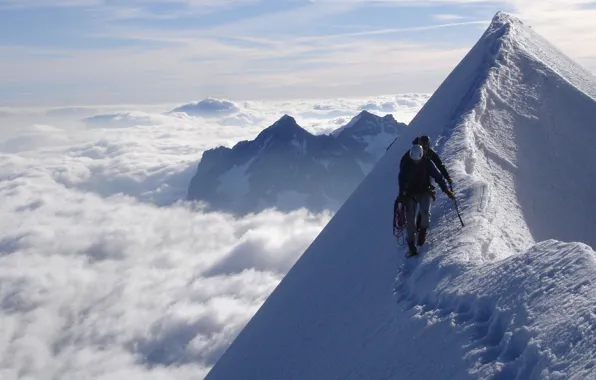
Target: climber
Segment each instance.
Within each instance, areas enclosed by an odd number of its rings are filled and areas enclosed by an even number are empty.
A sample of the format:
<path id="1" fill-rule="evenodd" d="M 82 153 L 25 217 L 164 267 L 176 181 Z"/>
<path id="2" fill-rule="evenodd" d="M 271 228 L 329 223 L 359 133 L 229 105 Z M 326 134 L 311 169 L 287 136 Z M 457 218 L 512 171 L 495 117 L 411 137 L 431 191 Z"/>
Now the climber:
<path id="1" fill-rule="evenodd" d="M 406 210 L 406 220 L 407 238 L 410 255 L 416 255 L 417 251 L 416 242 L 418 246 L 422 246 L 425 241 L 430 222 L 430 212 L 432 192 L 431 181 L 433 177 L 441 189 L 453 201 L 455 197 L 452 191 L 448 189 L 444 178 L 431 159 L 424 159 L 424 150 L 422 146 L 416 144 L 410 149 L 408 154 L 400 163 L 400 169 L 398 178 L 399 182 L 399 195 L 396 201 L 404 203 Z M 415 220 L 417 205 L 421 216 L 419 229 L 417 228 Z"/>
<path id="2" fill-rule="evenodd" d="M 424 151 L 425 157 L 431 160 L 435 165 L 442 175 L 444 179 L 448 182 L 451 190 L 453 191 L 452 184 L 452 180 L 446 169 L 439 156 L 430 146 L 430 140 L 429 136 L 423 135 L 424 136 L 416 137 L 412 142 L 413 145 L 421 145 Z M 407 151 L 401 158 L 402 163 L 409 153 Z"/>
<path id="3" fill-rule="evenodd" d="M 430 137 L 425 135 L 422 136 L 416 138 L 412 142 L 413 145 L 421 145 L 424 151 L 424 156 L 432 161 L 440 172 L 445 180 L 449 183 L 449 187 L 452 192 L 453 188 L 452 180 L 446 169 L 439 156 L 430 146 Z M 420 228 L 421 215 L 419 213 L 416 218 L 416 227 Z M 410 154 L 407 151 L 402 157 L 401 162 Z M 434 190 L 432 193 L 434 201 Z M 431 186 L 433 190 L 435 189 Z"/>

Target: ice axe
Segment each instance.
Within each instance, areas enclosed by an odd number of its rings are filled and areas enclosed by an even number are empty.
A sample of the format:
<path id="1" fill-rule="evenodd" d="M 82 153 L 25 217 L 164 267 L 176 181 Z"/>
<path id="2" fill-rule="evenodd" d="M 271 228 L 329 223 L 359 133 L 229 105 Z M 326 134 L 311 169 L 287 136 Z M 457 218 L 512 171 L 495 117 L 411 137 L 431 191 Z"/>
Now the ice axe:
<path id="1" fill-rule="evenodd" d="M 461 217 L 458 207 L 457 198 L 456 200 L 455 195 L 453 199 L 455 205 L 456 211 L 458 215 L 460 221 L 462 225 L 463 228 L 464 226 L 464 224 Z M 450 181 L 449 186 L 452 193 L 453 193 L 453 188 L 451 183 Z"/>
<path id="2" fill-rule="evenodd" d="M 453 201 L 454 201 L 455 206 L 457 214 L 462 225 L 463 228 L 464 226 L 464 224 L 461 217 L 458 207 L 457 199 L 454 197 Z"/>

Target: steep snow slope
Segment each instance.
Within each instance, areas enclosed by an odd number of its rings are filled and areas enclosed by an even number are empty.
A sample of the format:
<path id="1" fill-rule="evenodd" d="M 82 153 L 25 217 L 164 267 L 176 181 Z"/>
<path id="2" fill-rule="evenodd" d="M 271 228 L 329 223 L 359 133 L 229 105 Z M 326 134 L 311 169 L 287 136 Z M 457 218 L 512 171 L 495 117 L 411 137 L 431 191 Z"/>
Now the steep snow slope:
<path id="1" fill-rule="evenodd" d="M 596 339 L 596 261 L 593 249 L 596 206 L 591 197 L 596 150 L 587 145 L 596 137 L 593 121 L 596 116 L 596 79 L 556 50 L 518 20 L 498 12 L 483 36 L 443 83 L 410 124 L 412 128 L 396 141 L 278 286 L 208 375 L 208 380 L 233 379 L 581 379 L 596 377 L 596 355 L 591 347 Z M 391 233 L 392 206 L 397 192 L 397 169 L 400 157 L 409 147 L 414 133 L 430 135 L 453 178 L 465 226 L 460 225 L 451 202 L 441 194 L 433 206 L 431 240 L 422 257 L 406 260 Z"/>

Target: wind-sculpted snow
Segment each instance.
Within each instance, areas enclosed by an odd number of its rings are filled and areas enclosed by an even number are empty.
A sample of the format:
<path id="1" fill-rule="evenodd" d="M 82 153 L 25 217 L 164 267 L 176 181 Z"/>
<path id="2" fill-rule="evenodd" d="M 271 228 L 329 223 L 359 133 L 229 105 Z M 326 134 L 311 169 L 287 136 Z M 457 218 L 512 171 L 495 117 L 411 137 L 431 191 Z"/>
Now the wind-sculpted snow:
<path id="1" fill-rule="evenodd" d="M 444 277 L 436 274 L 447 269 L 434 266 L 437 262 L 428 264 L 423 272 L 418 270 L 417 278 L 408 279 L 408 268 L 413 266 L 412 262 L 405 263 L 396 290 L 399 307 L 409 318 L 426 323 L 425 329 L 446 327 L 448 332 L 465 340 L 460 346 L 460 363 L 469 369 L 469 378 L 501 380 L 510 379 L 587 379 L 594 375 L 596 360 L 592 346 L 596 338 L 596 314 L 593 305 L 596 295 L 596 258 L 592 249 L 583 243 L 565 243 L 554 240 L 548 240 L 537 244 L 524 253 L 511 256 L 504 260 L 479 266 L 471 266 L 446 284 Z M 432 288 L 431 292 L 419 291 L 421 287 Z"/>
<path id="2" fill-rule="evenodd" d="M 596 297 L 595 228 L 596 202 L 591 201 L 596 150 L 588 144 L 596 140 L 594 86 L 596 79 L 553 48 L 520 21 L 500 12 L 474 47 L 446 79 L 412 121 L 407 131 L 396 141 L 309 247 L 210 372 L 206 379 L 387 379 L 584 379 L 596 377 L 596 356 L 591 348 L 596 337 Z M 398 191 L 397 176 L 399 161 L 415 135 L 428 134 L 451 174 L 465 227 L 460 224 L 453 203 L 440 193 L 432 209 L 432 229 L 421 256 L 407 260 L 391 231 L 393 203 Z"/>

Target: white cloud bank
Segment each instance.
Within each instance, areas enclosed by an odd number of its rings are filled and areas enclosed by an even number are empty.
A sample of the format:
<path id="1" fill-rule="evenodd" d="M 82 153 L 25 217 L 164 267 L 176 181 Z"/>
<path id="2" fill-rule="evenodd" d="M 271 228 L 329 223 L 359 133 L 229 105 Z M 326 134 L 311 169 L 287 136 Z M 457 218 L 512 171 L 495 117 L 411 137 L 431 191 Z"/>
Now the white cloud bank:
<path id="1" fill-rule="evenodd" d="M 304 211 L 285 214 L 271 211 L 237 220 L 225 214 L 196 212 L 184 205 L 161 207 L 119 195 L 103 198 L 96 194 L 63 185 L 64 179 L 81 175 L 82 165 L 71 167 L 67 160 L 54 158 L 52 163 L 3 153 L 0 157 L 0 213 L 0 313 L 0 378 L 118 378 L 125 375 L 129 378 L 149 379 L 168 378 L 183 379 L 203 376 L 329 219 L 329 214 L 311 215 Z"/>
<path id="2" fill-rule="evenodd" d="M 285 112 L 301 115 L 304 126 L 319 132 L 338 127 L 342 118 L 348 119 L 362 108 L 381 109 L 392 108 L 406 119 L 422 105 L 427 95 L 406 95 L 362 99 L 322 100 L 287 103 L 235 103 L 237 112 L 215 121 L 182 114 L 168 115 L 148 109 L 95 109 L 128 116 L 126 125 L 80 125 L 64 121 L 70 127 L 62 127 L 55 113 L 18 111 L 37 122 L 24 128 L 19 126 L 9 135 L 0 136 L 0 324 L 0 378 L 4 380 L 33 378 L 88 379 L 201 379 L 331 217 L 329 213 L 314 215 L 302 210 L 286 214 L 272 210 L 238 219 L 226 214 L 202 212 L 199 206 L 181 202 L 203 150 L 219 145 L 232 145 L 240 139 L 251 139 L 262 129 Z M 244 122 L 230 123 L 230 115 L 240 119 L 246 115 Z"/>
<path id="3" fill-rule="evenodd" d="M 269 212 L 239 220 L 220 214 L 195 213 L 184 207 L 159 208 L 124 198 L 102 199 L 95 195 L 75 192 L 60 186 L 43 174 L 30 172 L 7 183 L 0 190 L 3 197 L 0 248 L 0 324 L 4 338 L 0 345 L 2 379 L 54 377 L 64 379 L 118 377 L 126 373 L 129 378 L 195 378 L 204 375 L 327 221 L 330 215 L 309 215 L 302 211 L 287 215 Z"/>

